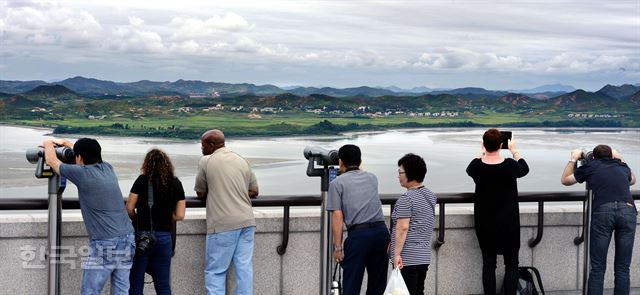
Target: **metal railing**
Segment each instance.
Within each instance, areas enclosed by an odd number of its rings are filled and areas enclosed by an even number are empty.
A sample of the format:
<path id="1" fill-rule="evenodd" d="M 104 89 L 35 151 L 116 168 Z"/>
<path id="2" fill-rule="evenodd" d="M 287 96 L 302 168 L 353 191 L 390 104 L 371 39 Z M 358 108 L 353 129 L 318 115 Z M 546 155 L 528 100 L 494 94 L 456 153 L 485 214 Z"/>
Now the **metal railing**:
<path id="1" fill-rule="evenodd" d="M 279 255 L 285 254 L 288 245 L 289 235 L 290 207 L 320 206 L 322 201 L 319 195 L 273 196 L 260 197 L 252 200 L 252 206 L 257 207 L 283 207 L 283 215 L 282 241 L 276 250 Z M 544 202 L 586 202 L 586 192 L 519 192 L 519 203 L 538 203 L 537 228 L 536 237 L 529 240 L 528 245 L 532 248 L 538 245 L 542 240 L 544 224 Z M 445 230 L 446 204 L 473 204 L 473 193 L 439 193 L 436 200 L 439 205 L 438 228 L 438 236 L 433 246 L 437 249 L 445 243 Z M 0 210 L 46 210 L 49 204 L 46 198 L 6 198 L 0 200 Z M 381 194 L 380 198 L 383 205 L 391 205 L 391 211 L 400 194 Z M 206 208 L 205 201 L 192 197 L 187 197 L 186 202 L 188 208 Z M 62 209 L 80 209 L 79 200 L 62 199 Z M 640 200 L 640 191 L 635 190 L 631 193 L 635 200 Z M 584 240 L 583 236 L 574 238 L 574 243 L 579 246 Z"/>

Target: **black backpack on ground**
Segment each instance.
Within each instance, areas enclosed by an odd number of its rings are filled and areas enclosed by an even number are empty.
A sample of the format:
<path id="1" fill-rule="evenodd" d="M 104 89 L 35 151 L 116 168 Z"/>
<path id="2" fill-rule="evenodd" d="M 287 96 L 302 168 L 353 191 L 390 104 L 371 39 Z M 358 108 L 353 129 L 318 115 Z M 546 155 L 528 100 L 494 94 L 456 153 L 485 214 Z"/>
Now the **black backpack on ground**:
<path id="1" fill-rule="evenodd" d="M 519 276 L 517 290 L 516 295 L 543 295 L 545 294 L 540 274 L 538 270 L 534 267 L 519 267 L 518 270 Z M 539 292 L 536 286 L 533 276 L 537 277 L 536 278 L 538 287 L 539 287 Z"/>

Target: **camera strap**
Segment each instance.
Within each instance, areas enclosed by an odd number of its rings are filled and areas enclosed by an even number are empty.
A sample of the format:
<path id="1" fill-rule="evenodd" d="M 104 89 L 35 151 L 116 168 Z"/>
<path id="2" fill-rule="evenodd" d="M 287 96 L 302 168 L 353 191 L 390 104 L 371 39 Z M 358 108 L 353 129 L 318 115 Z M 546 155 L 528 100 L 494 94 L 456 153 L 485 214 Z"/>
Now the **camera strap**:
<path id="1" fill-rule="evenodd" d="M 153 186 L 150 178 L 149 177 L 148 186 L 148 201 L 149 215 L 150 227 L 150 231 L 154 231 L 153 228 L 153 217 L 152 210 L 154 203 L 154 199 Z"/>
<path id="2" fill-rule="evenodd" d="M 152 213 L 152 208 L 154 204 L 153 188 L 151 180 L 149 178 L 148 185 L 148 200 L 147 204 L 149 209 L 149 215 L 150 231 L 153 231 L 153 225 L 152 218 L 153 220 Z M 139 219 L 139 215 L 140 214 L 136 213 L 136 230 L 138 231 L 140 226 Z"/>

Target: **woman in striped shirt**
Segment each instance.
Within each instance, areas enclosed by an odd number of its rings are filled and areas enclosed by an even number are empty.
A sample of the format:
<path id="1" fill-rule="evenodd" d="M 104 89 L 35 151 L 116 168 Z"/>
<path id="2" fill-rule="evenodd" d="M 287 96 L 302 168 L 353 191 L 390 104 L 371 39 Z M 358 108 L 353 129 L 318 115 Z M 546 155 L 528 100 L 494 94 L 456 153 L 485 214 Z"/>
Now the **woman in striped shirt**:
<path id="1" fill-rule="evenodd" d="M 399 184 L 408 190 L 397 200 L 391 217 L 393 221 L 390 248 L 394 266 L 400 268 L 402 275 L 411 295 L 424 294 L 424 284 L 428 267 L 431 262 L 431 243 L 434 224 L 434 217 L 436 201 L 436 195 L 422 184 L 427 171 L 426 165 L 422 157 L 414 154 L 407 154 L 398 161 Z"/>

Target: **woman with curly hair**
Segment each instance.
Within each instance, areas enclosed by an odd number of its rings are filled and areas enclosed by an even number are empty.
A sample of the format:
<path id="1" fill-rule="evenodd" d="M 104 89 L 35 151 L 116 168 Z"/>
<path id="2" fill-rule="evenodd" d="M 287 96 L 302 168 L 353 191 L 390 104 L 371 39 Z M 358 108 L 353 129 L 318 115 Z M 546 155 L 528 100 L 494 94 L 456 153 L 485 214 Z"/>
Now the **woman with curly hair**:
<path id="1" fill-rule="evenodd" d="M 173 253 L 173 244 L 171 232 L 174 222 L 184 219 L 185 211 L 185 194 L 181 183 L 174 173 L 174 167 L 168 155 L 159 149 L 152 149 L 146 155 L 141 170 L 141 175 L 137 178 L 132 187 L 126 205 L 127 210 L 136 230 L 136 237 L 137 245 L 130 276 L 130 289 L 129 294 L 143 294 L 145 272 L 149 273 L 153 278 L 156 294 L 171 294 L 170 279 L 171 258 Z"/>

